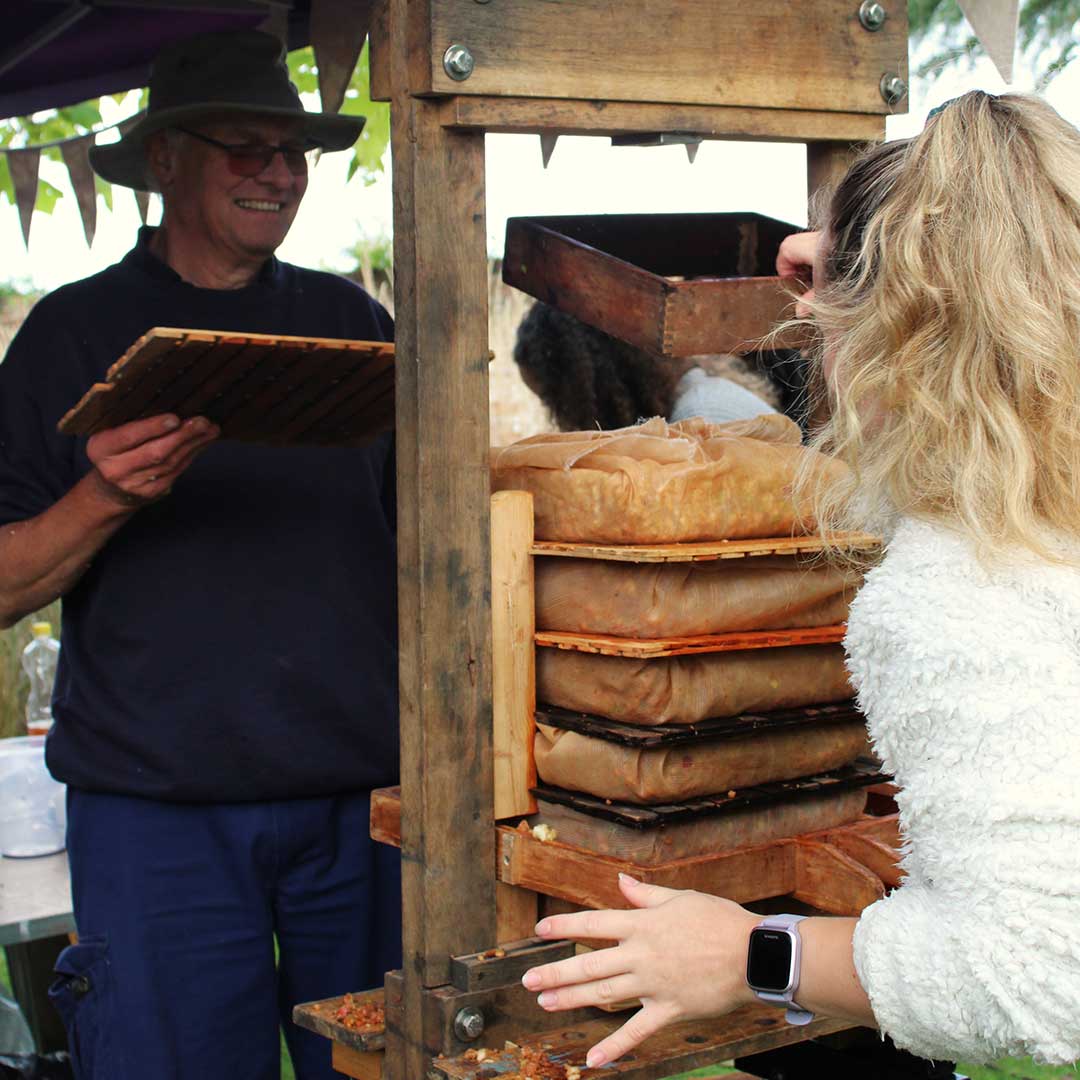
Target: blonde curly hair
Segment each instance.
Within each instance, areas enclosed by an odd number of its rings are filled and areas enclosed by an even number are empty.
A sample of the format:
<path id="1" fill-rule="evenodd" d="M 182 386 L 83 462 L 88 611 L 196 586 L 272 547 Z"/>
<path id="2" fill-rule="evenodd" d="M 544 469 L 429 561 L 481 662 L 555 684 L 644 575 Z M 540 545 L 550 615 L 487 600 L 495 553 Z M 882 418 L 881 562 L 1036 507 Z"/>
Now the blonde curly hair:
<path id="1" fill-rule="evenodd" d="M 1080 535 L 1080 134 L 1047 104 L 1032 96 L 971 92 L 934 115 L 918 138 L 874 147 L 856 162 L 833 194 L 825 223 L 823 280 L 808 305 L 819 332 L 821 357 L 829 369 L 830 418 L 812 444 L 848 462 L 852 471 L 844 481 L 815 489 L 810 475 L 800 482 L 824 533 L 905 515 L 941 522 L 969 535 L 984 558 L 1017 546 L 1058 561 Z"/>

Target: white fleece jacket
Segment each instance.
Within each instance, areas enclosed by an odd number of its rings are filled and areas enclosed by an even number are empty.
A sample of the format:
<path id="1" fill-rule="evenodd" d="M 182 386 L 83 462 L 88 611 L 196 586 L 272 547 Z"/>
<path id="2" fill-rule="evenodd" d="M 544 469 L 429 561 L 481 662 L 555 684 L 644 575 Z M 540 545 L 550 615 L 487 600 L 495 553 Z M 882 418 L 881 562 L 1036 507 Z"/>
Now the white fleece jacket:
<path id="1" fill-rule="evenodd" d="M 1073 565 L 1056 566 L 1021 555 L 988 571 L 977 562 L 968 541 L 938 526 L 904 519 L 853 604 L 846 641 L 850 671 L 878 753 L 898 781 L 906 877 L 900 889 L 863 911 L 854 935 L 855 965 L 879 1025 L 900 1046 L 927 1058 L 974 1061 L 1029 1055 L 1054 1064 L 1080 1059 L 1080 544 Z"/>

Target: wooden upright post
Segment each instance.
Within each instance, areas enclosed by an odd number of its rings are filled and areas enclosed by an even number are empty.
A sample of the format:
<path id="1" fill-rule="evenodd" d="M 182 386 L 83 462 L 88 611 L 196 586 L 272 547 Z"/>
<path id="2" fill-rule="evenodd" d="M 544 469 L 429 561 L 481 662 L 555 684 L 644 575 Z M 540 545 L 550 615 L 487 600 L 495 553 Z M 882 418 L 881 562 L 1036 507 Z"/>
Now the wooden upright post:
<path id="1" fill-rule="evenodd" d="M 491 680 L 487 288 L 483 134 L 447 131 L 439 122 L 439 104 L 410 95 L 406 0 L 394 0 L 390 9 L 395 292 L 397 331 L 396 363 L 404 962 L 400 1005 L 387 999 L 387 1080 L 416 1080 L 429 1072 L 424 1043 L 426 988 L 448 983 L 450 955 L 489 948 L 495 937 Z"/>

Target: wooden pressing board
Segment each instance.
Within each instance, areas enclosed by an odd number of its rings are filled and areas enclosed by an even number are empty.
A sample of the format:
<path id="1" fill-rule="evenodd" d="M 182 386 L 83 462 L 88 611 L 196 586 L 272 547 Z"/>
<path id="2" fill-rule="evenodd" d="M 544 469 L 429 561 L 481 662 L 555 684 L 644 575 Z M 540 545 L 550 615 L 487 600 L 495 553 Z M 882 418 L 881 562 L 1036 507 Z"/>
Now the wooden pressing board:
<path id="1" fill-rule="evenodd" d="M 267 444 L 341 446 L 362 444 L 383 431 L 391 430 L 394 422 L 394 346 L 390 343 L 157 327 L 142 335 L 109 370 L 105 382 L 95 384 L 57 425 L 63 434 L 88 435 L 135 420 L 171 412 L 183 419 L 204 415 L 221 426 L 223 438 Z"/>

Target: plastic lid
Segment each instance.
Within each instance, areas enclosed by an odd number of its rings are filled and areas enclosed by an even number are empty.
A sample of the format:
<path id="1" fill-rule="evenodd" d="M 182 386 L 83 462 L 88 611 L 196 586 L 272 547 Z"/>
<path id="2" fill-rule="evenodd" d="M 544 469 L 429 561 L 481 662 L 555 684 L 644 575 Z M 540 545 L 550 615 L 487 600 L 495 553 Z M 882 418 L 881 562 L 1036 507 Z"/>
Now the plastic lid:
<path id="1" fill-rule="evenodd" d="M 51 637 L 52 633 L 52 627 L 50 622 L 46 621 L 34 622 L 31 626 L 33 637 Z"/>

